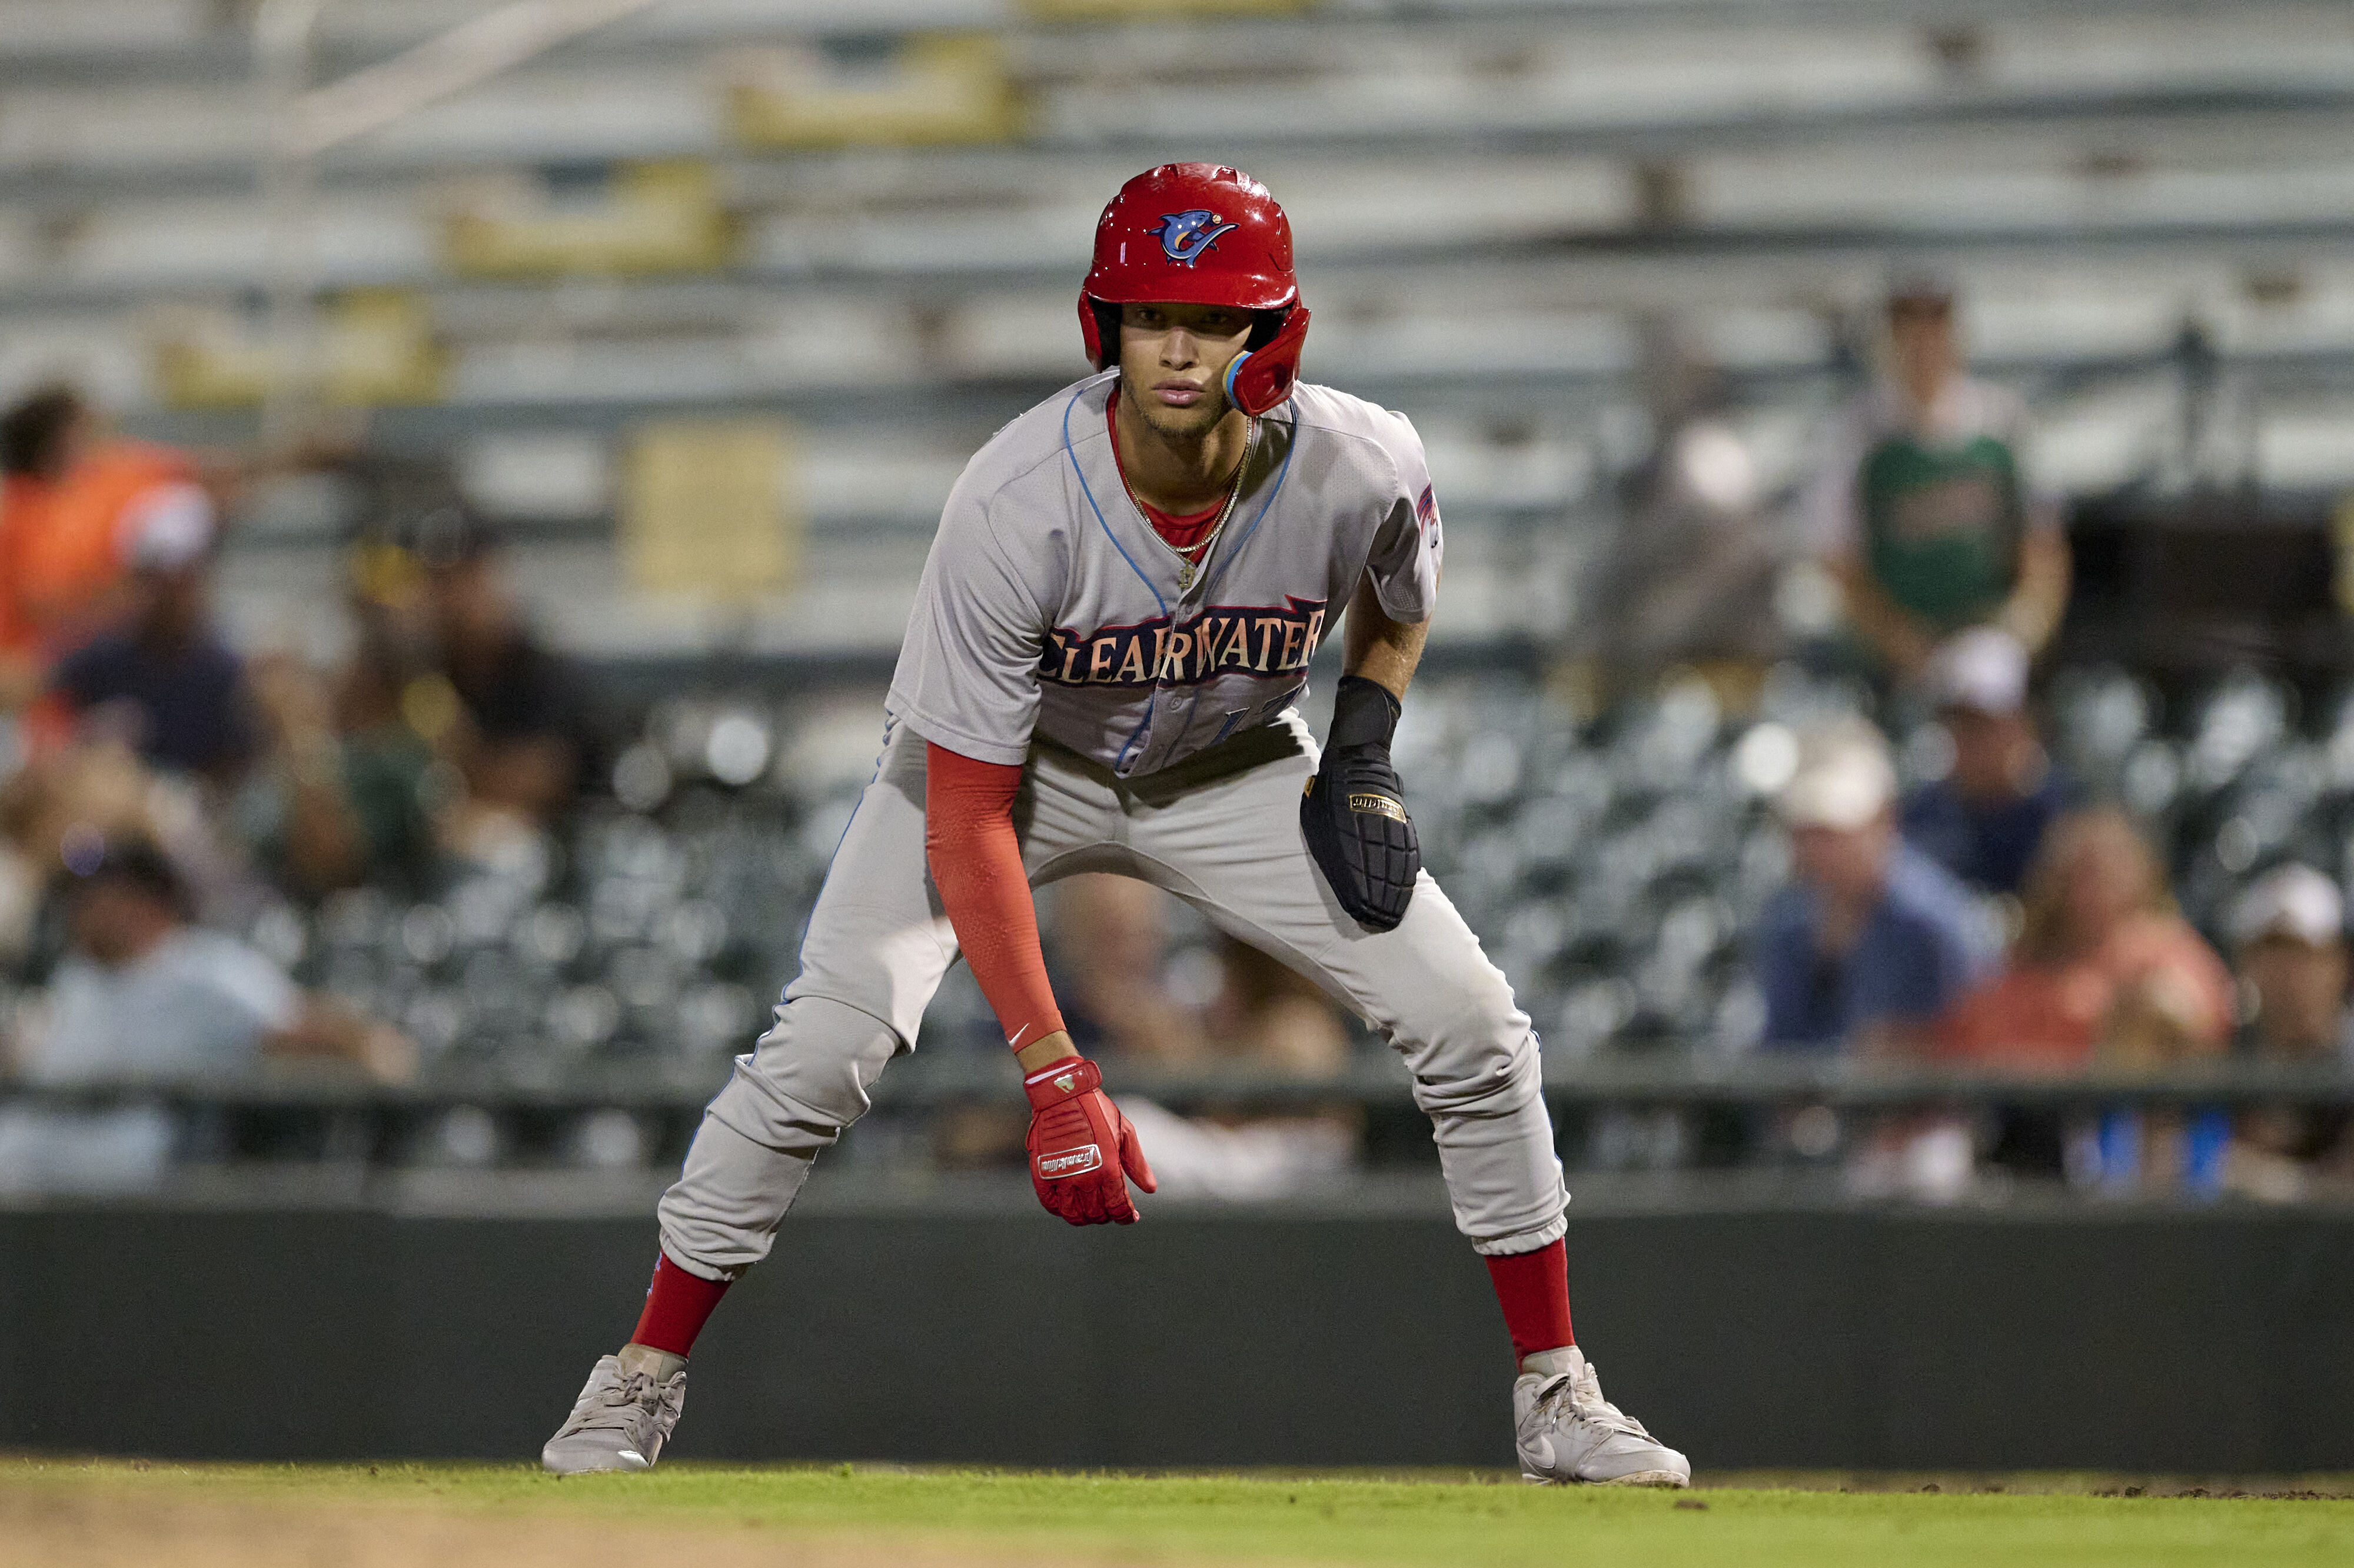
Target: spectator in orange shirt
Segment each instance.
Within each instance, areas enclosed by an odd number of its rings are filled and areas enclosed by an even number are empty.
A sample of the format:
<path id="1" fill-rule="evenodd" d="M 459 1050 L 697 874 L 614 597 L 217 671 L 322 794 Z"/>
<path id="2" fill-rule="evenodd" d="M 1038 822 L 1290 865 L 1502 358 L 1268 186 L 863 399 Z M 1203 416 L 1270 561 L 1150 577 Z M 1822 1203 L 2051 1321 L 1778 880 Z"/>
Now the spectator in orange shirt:
<path id="1" fill-rule="evenodd" d="M 95 413 L 71 387 L 52 385 L 27 397 L 0 417 L 0 707 L 20 707 L 39 690 L 50 662 L 112 625 L 123 611 L 128 548 L 158 515 L 202 514 L 203 527 L 211 528 L 213 503 L 187 457 L 170 449 L 105 437 Z"/>
<path id="2" fill-rule="evenodd" d="M 2232 1023 L 2232 981 L 2220 958 L 2178 913 L 2157 857 L 2128 816 L 2113 808 L 2097 808 L 2064 815 L 2051 828 L 2025 887 L 2023 925 L 2002 973 L 1965 998 L 1940 1027 L 1940 1054 L 1988 1066 L 2075 1070 L 2100 1060 L 2153 1065 L 2225 1050 Z"/>

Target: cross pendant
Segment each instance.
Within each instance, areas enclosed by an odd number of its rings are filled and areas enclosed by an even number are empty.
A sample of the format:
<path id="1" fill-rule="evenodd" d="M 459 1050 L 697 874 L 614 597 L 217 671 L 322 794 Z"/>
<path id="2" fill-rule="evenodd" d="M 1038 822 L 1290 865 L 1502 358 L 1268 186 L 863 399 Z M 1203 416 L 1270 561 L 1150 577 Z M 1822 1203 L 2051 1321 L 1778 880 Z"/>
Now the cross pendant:
<path id="1" fill-rule="evenodd" d="M 1181 565 L 1179 576 L 1181 591 L 1190 590 L 1194 576 L 1194 567 L 1189 562 Z"/>

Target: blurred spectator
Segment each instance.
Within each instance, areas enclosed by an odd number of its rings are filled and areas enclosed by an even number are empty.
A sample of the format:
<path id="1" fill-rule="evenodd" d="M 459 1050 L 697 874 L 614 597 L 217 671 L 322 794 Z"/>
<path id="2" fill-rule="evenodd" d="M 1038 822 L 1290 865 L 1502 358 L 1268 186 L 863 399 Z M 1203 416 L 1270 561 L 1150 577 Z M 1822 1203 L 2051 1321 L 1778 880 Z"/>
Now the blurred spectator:
<path id="1" fill-rule="evenodd" d="M 428 561 L 451 558 L 475 545 L 443 539 L 421 526 L 394 536 L 362 538 L 348 555 L 348 604 L 355 633 L 351 654 L 329 680 L 283 654 L 265 655 L 253 662 L 252 683 L 269 742 L 268 763 L 246 803 L 249 833 L 288 890 L 309 896 L 377 880 L 421 894 L 432 877 L 443 837 L 462 847 L 480 825 L 466 821 L 465 777 L 457 761 L 477 739 L 440 661 Z M 444 513 L 442 521 L 462 530 L 463 518 Z"/>
<path id="2" fill-rule="evenodd" d="M 16 1044 L 17 1069 L 32 1082 L 51 1085 L 143 1085 L 239 1075 L 252 1072 L 266 1056 L 302 1056 L 343 1061 L 381 1079 L 402 1079 L 415 1069 L 415 1049 L 395 1031 L 362 1021 L 337 1005 L 306 995 L 270 959 L 238 938 L 192 926 L 186 888 L 163 854 L 142 841 L 69 846 L 64 901 L 70 951 L 53 974 L 45 1019 Z M 173 1156 L 178 1134 L 167 1112 L 155 1106 L 135 1106 L 93 1113 L 14 1107 L 0 1120 L 0 1185 L 129 1188 L 152 1183 Z"/>
<path id="3" fill-rule="evenodd" d="M 1093 873 L 1067 878 L 1055 888 L 1053 929 L 1074 1036 L 1115 1057 L 1159 1065 L 1191 1066 L 1215 1060 L 1239 1061 L 1300 1076 L 1331 1076 L 1346 1066 L 1350 1041 L 1329 999 L 1288 966 L 1230 937 L 1218 936 L 1214 955 L 1219 987 L 1207 1004 L 1190 1004 L 1172 994 L 1163 978 L 1169 957 L 1169 895 L 1141 880 Z"/>
<path id="4" fill-rule="evenodd" d="M 233 936 L 192 926 L 186 888 L 168 861 L 152 845 L 134 840 L 104 844 L 87 861 L 69 863 L 65 906 L 71 951 L 53 976 L 48 1019 L 27 1064 L 31 1076 L 48 1082 L 134 1080 L 249 1070 L 263 1054 L 346 1060 L 384 1079 L 404 1078 L 414 1065 L 409 1046 L 395 1032 L 364 1022 L 337 1004 L 304 994 L 269 958 Z"/>
<path id="5" fill-rule="evenodd" d="M 9 890 L 5 920 L 0 920 L 0 959 L 19 959 L 29 948 L 52 874 L 65 863 L 69 848 L 101 836 L 148 835 L 153 831 L 148 810 L 152 779 L 136 758 L 117 742 L 62 748 L 31 759 L 0 787 L 0 883 Z"/>
<path id="6" fill-rule="evenodd" d="M 332 680 L 323 680 L 286 656 L 256 660 L 250 679 L 266 748 L 265 764 L 241 804 L 246 831 L 287 890 L 307 897 L 375 880 L 421 891 L 442 849 L 493 859 L 502 840 L 543 828 L 571 801 L 590 756 L 588 708 L 576 671 L 533 639 L 499 570 L 492 535 L 457 505 L 431 504 L 385 535 L 362 538 L 350 556 L 351 605 L 356 633 L 353 653 Z"/>
<path id="7" fill-rule="evenodd" d="M 0 416 L 0 707 L 20 707 L 40 689 L 50 661 L 116 622 L 124 611 L 123 577 L 132 549 L 157 532 L 210 531 L 213 503 L 189 459 L 172 450 L 107 437 L 94 410 L 70 387 L 51 385 L 28 396 Z"/>
<path id="8" fill-rule="evenodd" d="M 1190 1065 L 1203 1060 L 1210 1050 L 1200 1012 L 1172 996 L 1162 978 L 1168 956 L 1167 895 L 1140 880 L 1090 873 L 1065 879 L 1054 893 L 1051 932 L 1058 969 L 1057 991 L 1076 1042 L 1085 1053 L 1164 1065 Z"/>
<path id="9" fill-rule="evenodd" d="M 208 581 L 213 527 L 210 511 L 191 485 L 181 504 L 150 506 L 124 538 L 123 623 L 63 657 L 52 671 L 52 684 L 86 734 L 101 731 L 122 740 L 152 766 L 223 785 L 232 782 L 254 756 L 256 740 L 239 659 L 221 641 L 211 617 Z"/>
<path id="10" fill-rule="evenodd" d="M 1275 1075 L 1320 1079 L 1336 1076 L 1347 1065 L 1350 1040 L 1331 1001 L 1278 960 L 1222 936 L 1216 948 L 1217 989 L 1206 1004 L 1192 1004 L 1172 993 L 1164 976 L 1169 966 L 1168 894 L 1130 877 L 1090 874 L 1067 878 L 1055 888 L 1051 927 L 1058 988 L 1075 1039 L 1096 1040 L 1108 1061 L 1169 1068 L 1255 1067 Z M 1154 1169 L 1165 1192 L 1231 1198 L 1263 1196 L 1284 1191 L 1300 1178 L 1342 1171 L 1352 1160 L 1361 1119 L 1353 1110 L 1335 1109 L 1281 1116 L 1221 1113 L 1182 1118 L 1147 1099 L 1123 1093 L 1119 1102 L 1151 1147 Z"/>
<path id="11" fill-rule="evenodd" d="M 1763 1042 L 1770 1048 L 1852 1046 L 1868 1052 L 1903 1051 L 1925 1044 L 1935 1021 L 1977 977 L 1988 958 L 1982 923 L 1961 885 L 1941 867 L 1903 842 L 1895 825 L 1896 780 L 1882 737 L 1862 720 L 1849 719 L 1824 726 L 1803 737 L 1798 769 L 1779 796 L 1778 810 L 1790 832 L 1796 880 L 1766 902 L 1754 943 L 1755 965 L 1767 1011 Z"/>
<path id="12" fill-rule="evenodd" d="M 504 825 L 541 826 L 571 801 L 592 758 L 589 712 L 583 685 L 572 665 L 533 637 L 503 573 L 492 532 L 460 505 L 431 506 L 406 521 L 388 540 L 362 543 L 360 573 L 370 600 L 361 657 L 379 662 L 364 679 L 399 682 L 398 712 L 419 738 L 454 764 L 466 787 L 451 830 L 461 849 L 472 849 Z"/>
<path id="13" fill-rule="evenodd" d="M 35 754 L 0 786 L 0 864 L 15 868 L 0 875 L 0 885 L 26 887 L 37 904 L 56 870 L 88 853 L 90 844 L 135 838 L 160 845 L 204 919 L 227 926 L 242 925 L 270 901 L 229 822 L 208 809 L 200 790 L 187 780 L 151 770 L 120 738 L 102 735 Z M 0 954 L 8 951 L 10 930 L 0 920 Z"/>
<path id="14" fill-rule="evenodd" d="M 2334 882 L 2308 866 L 2293 863 L 2278 867 L 2252 885 L 2232 911 L 2231 925 L 2238 973 L 2253 1003 L 2250 1043 L 2259 1061 L 2294 1066 L 2354 1066 L 2354 1039 L 2348 1007 L 2349 960 L 2342 895 Z M 2227 1189 L 2270 1201 L 2296 1201 L 2325 1192 L 2354 1195 L 2354 1114 L 2343 1106 L 2306 1107 L 2253 1106 L 2237 1117 L 2222 1179 Z"/>
<path id="15" fill-rule="evenodd" d="M 1305 977 L 1274 957 L 1223 933 L 1214 948 L 1223 984 L 1204 1013 L 1208 1033 L 1235 1056 L 1272 1072 L 1310 1078 L 1331 1077 L 1345 1070 L 1351 1048 L 1350 1038 L 1331 1001 Z"/>
<path id="16" fill-rule="evenodd" d="M 267 739 L 265 764 L 241 803 L 243 821 L 259 853 L 287 892 L 308 897 L 374 881 L 420 892 L 431 868 L 435 841 L 434 808 L 440 795 L 439 758 L 403 716 L 398 673 L 371 650 L 365 635 L 359 650 L 332 685 L 284 654 L 264 655 L 251 665 L 251 684 Z"/>
<path id="17" fill-rule="evenodd" d="M 1926 686 L 1953 744 L 1953 763 L 1946 777 L 1915 789 L 1903 801 L 1899 822 L 1907 840 L 1973 888 L 1984 893 L 2018 895 L 2048 826 L 2073 801 L 2074 788 L 2054 766 L 2026 712 L 2029 654 L 2013 636 L 1996 628 L 1976 628 L 1956 634 L 1939 646 L 1926 669 Z"/>
<path id="18" fill-rule="evenodd" d="M 464 726 L 457 735 L 456 752 L 472 802 L 539 822 L 570 802 L 588 758 L 588 715 L 581 684 L 570 663 L 544 647 L 529 631 L 498 564 L 491 535 L 467 519 L 451 520 L 437 538 L 429 517 L 417 544 L 442 674 L 461 706 Z"/>
<path id="19" fill-rule="evenodd" d="M 1673 328 L 1654 322 L 1648 334 L 1644 380 L 1656 438 L 1649 456 L 1622 481 L 1617 524 L 1580 596 L 1576 652 L 1604 672 L 1614 693 L 1645 690 L 1670 666 L 1696 662 L 1734 661 L 1762 665 L 1781 655 L 1784 641 L 1773 602 L 1785 552 L 1762 514 L 1762 483 L 1749 446 L 1723 415 L 1723 377 Z"/>
<path id="20" fill-rule="evenodd" d="M 2072 1070 L 2091 1065 L 2096 1054 L 2121 1065 L 2157 1065 L 2224 1050 L 2232 1021 L 2232 982 L 2220 959 L 2178 913 L 2158 857 L 2128 817 L 2114 808 L 2096 808 L 2063 815 L 2050 830 L 2026 885 L 2021 928 L 2003 972 L 1963 1001 L 1941 1029 L 1941 1051 L 1953 1058 L 1994 1066 Z"/>
<path id="21" fill-rule="evenodd" d="M 2342 895 L 2335 882 L 2306 865 L 2292 863 L 2276 867 L 2252 884 L 2232 910 L 2230 927 L 2238 973 L 2246 983 L 2252 1002 L 2251 1043 L 2257 1056 L 2270 1061 L 2354 1064 L 2354 1022 L 2347 1011 L 2349 970 Z"/>
<path id="22" fill-rule="evenodd" d="M 2029 434 L 2024 403 L 2014 394 L 1967 376 L 1956 335 L 1953 291 L 1939 280 L 1900 281 L 1885 301 L 1889 376 L 1848 409 L 1802 504 L 1810 543 L 1844 588 L 1849 622 L 1879 663 L 1903 683 L 1920 678 L 1940 640 L 1971 625 L 1999 624 L 2032 654 L 2043 649 L 2066 608 L 2069 564 L 2058 505 L 2032 492 L 2024 471 Z"/>

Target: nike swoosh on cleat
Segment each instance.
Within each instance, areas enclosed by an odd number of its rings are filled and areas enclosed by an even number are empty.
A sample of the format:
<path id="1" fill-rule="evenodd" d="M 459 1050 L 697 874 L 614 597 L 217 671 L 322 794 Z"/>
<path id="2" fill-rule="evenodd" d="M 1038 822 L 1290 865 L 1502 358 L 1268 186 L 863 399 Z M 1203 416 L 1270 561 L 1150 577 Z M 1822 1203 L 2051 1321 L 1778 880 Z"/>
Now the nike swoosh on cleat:
<path id="1" fill-rule="evenodd" d="M 618 1451 L 617 1457 L 630 1465 L 643 1468 L 650 1468 L 652 1464 L 635 1450 L 625 1448 Z"/>

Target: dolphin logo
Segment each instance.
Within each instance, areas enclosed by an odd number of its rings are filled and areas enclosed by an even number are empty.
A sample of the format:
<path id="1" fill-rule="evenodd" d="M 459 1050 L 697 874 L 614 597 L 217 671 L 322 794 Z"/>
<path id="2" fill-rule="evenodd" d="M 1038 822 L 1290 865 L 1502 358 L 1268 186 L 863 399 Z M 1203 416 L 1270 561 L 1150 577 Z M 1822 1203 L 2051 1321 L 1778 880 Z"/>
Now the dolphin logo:
<path id="1" fill-rule="evenodd" d="M 1172 261 L 1192 269 L 1204 252 L 1212 248 L 1219 238 L 1238 226 L 1233 223 L 1220 223 L 1216 214 L 1208 209 L 1195 209 L 1163 216 L 1158 231 L 1165 254 Z"/>

